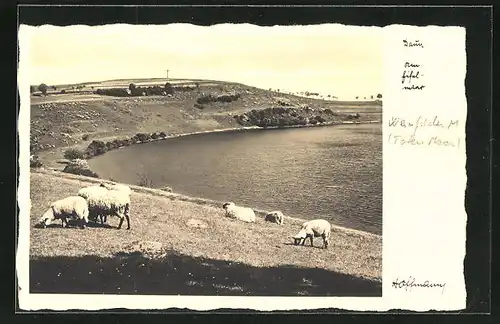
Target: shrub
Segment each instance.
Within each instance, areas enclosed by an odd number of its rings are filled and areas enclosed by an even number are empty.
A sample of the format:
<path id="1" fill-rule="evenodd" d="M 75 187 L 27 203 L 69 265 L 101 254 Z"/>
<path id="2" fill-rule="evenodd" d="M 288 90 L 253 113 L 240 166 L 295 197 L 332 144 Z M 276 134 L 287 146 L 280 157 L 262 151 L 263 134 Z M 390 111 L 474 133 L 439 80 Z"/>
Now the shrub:
<path id="1" fill-rule="evenodd" d="M 326 108 L 325 110 L 324 108 L 324 113 L 328 114 L 329 115 L 335 115 L 335 114 L 330 108 Z"/>
<path id="2" fill-rule="evenodd" d="M 142 142 L 146 141 L 150 139 L 150 135 L 146 133 L 137 133 L 133 138 L 134 140 Z"/>
<path id="3" fill-rule="evenodd" d="M 153 188 L 153 182 L 152 180 L 148 178 L 147 174 L 143 173 L 137 173 L 138 179 L 137 185 L 144 187 Z"/>
<path id="4" fill-rule="evenodd" d="M 196 108 L 202 110 L 206 107 L 202 105 L 203 104 L 195 103 L 194 106 Z"/>
<path id="5" fill-rule="evenodd" d="M 166 133 L 162 131 L 163 132 L 160 132 L 159 136 L 163 138 L 167 137 L 167 134 Z"/>
<path id="6" fill-rule="evenodd" d="M 197 99 L 197 103 L 201 105 L 206 104 L 212 102 L 226 102 L 226 103 L 238 100 L 241 96 L 239 93 L 233 93 L 231 94 L 210 94 L 202 96 Z"/>
<path id="7" fill-rule="evenodd" d="M 119 88 L 109 88 L 107 89 L 98 89 L 96 90 L 96 94 L 103 95 L 114 96 L 121 97 L 125 97 L 129 96 L 129 89 Z"/>
<path id="8" fill-rule="evenodd" d="M 168 94 L 173 95 L 175 91 L 172 85 L 170 84 L 172 83 L 167 82 L 164 87 L 165 92 Z"/>
<path id="9" fill-rule="evenodd" d="M 50 88 L 44 83 L 43 83 L 38 86 L 38 90 L 44 95 L 47 95 L 47 90 Z"/>
<path id="10" fill-rule="evenodd" d="M 318 123 L 322 123 L 326 122 L 326 121 L 322 116 L 318 115 L 314 117 Z"/>
<path id="11" fill-rule="evenodd" d="M 86 160 L 80 159 L 74 159 L 76 160 L 72 160 L 64 167 L 63 172 L 79 175 L 87 176 L 91 177 L 98 178 L 98 174 L 91 170 Z"/>
<path id="12" fill-rule="evenodd" d="M 31 155 L 30 158 L 30 167 L 33 168 L 38 168 L 42 166 L 43 165 L 41 161 L 39 159 L 38 155 Z"/>
<path id="13" fill-rule="evenodd" d="M 84 134 L 82 137 L 82 138 L 84 141 L 88 140 L 90 135 L 88 134 Z"/>
<path id="14" fill-rule="evenodd" d="M 164 91 L 165 90 L 158 86 L 156 86 L 146 87 L 145 91 L 147 95 L 163 95 Z"/>
<path id="15" fill-rule="evenodd" d="M 64 152 L 64 157 L 69 160 L 80 159 L 84 159 L 85 157 L 85 153 L 77 149 L 69 149 Z"/>
<path id="16" fill-rule="evenodd" d="M 105 143 L 103 141 L 97 140 L 93 140 L 89 145 L 87 148 L 86 152 L 88 157 L 91 157 L 99 155 L 104 153 L 107 152 L 107 148 Z"/>

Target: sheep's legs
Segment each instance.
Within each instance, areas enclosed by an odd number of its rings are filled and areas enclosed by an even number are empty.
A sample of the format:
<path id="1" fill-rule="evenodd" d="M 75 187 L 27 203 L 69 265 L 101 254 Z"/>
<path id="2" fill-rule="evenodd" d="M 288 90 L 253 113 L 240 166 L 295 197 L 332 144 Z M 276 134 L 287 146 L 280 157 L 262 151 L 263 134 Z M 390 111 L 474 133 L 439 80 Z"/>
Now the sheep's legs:
<path id="1" fill-rule="evenodd" d="M 311 236 L 309 236 L 310 242 L 311 243 L 311 247 L 313 247 L 313 237 Z"/>
<path id="2" fill-rule="evenodd" d="M 127 223 L 127 230 L 130 230 L 130 220 L 129 215 L 126 214 L 125 216 Z"/>
<path id="3" fill-rule="evenodd" d="M 124 217 L 122 216 L 118 216 L 120 217 L 120 221 L 118 226 L 117 229 L 121 229 L 124 219 Z"/>
<path id="4" fill-rule="evenodd" d="M 121 229 L 122 225 L 124 221 L 125 218 L 127 221 L 127 230 L 130 230 L 130 220 L 129 215 L 125 214 L 124 216 L 120 215 L 119 218 L 120 216 L 120 221 L 118 227 L 118 229 Z"/>
<path id="5" fill-rule="evenodd" d="M 127 230 L 130 230 L 130 219 L 129 215 L 130 211 L 130 204 L 127 204 L 125 208 L 124 214 L 127 221 Z"/>
<path id="6" fill-rule="evenodd" d="M 327 249 L 328 247 L 328 237 L 327 239 L 326 235 L 323 234 L 322 236 L 324 244 L 324 248 Z"/>

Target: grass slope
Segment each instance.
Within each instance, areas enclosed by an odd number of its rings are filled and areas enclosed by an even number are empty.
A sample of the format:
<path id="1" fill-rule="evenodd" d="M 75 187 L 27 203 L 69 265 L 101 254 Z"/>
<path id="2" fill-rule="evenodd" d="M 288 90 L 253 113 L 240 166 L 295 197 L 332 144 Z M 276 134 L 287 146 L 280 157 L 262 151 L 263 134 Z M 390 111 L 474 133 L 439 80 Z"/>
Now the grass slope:
<path id="1" fill-rule="evenodd" d="M 315 239 L 315 247 L 291 245 L 290 235 L 297 233 L 302 220 L 286 219 L 284 226 L 267 223 L 260 216 L 253 225 L 226 218 L 217 203 L 185 197 L 152 189 L 134 187 L 131 212 L 131 230 L 116 230 L 118 219 L 109 218 L 110 227 L 93 226 L 86 229 L 70 228 L 63 229 L 58 222 L 52 227 L 45 229 L 35 228 L 35 223 L 51 202 L 63 197 L 76 194 L 79 188 L 95 183 L 94 179 L 51 171 L 31 170 L 30 254 L 30 292 L 85 293 L 168 294 L 270 295 L 292 295 L 381 296 L 381 262 L 382 241 L 380 236 L 334 227 L 329 250 L 320 249 L 321 239 Z M 188 226 L 189 219 L 195 219 L 207 224 L 206 229 Z M 147 248 L 147 241 L 152 241 L 152 248 Z"/>

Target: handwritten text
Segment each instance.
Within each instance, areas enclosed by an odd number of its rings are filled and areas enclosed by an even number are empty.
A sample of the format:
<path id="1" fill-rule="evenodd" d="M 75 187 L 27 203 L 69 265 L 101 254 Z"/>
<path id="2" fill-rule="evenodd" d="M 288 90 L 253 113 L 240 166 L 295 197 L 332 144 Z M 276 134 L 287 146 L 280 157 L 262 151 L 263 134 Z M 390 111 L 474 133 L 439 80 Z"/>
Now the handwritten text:
<path id="1" fill-rule="evenodd" d="M 418 40 L 410 41 L 409 41 L 405 39 L 403 41 L 404 47 L 417 47 L 424 48 L 423 44 Z"/>
<path id="2" fill-rule="evenodd" d="M 460 147 L 461 143 L 460 137 L 453 136 L 452 130 L 459 126 L 459 120 L 453 119 L 449 119 L 443 120 L 437 116 L 428 117 L 420 116 L 415 119 L 408 119 L 397 117 L 391 117 L 388 123 L 390 130 L 388 137 L 388 143 L 392 145 L 430 146 Z M 424 129 L 428 130 L 425 135 L 420 134 L 419 131 Z"/>
<path id="3" fill-rule="evenodd" d="M 416 279 L 410 276 L 407 280 L 401 280 L 398 278 L 392 282 L 392 287 L 398 289 L 405 289 L 405 291 L 407 291 L 411 292 L 413 288 L 441 288 L 443 294 L 445 289 L 446 283 L 433 283 L 428 280 L 426 280 L 422 282 L 416 282 Z"/>
<path id="4" fill-rule="evenodd" d="M 405 62 L 404 67 L 403 73 L 401 79 L 403 86 L 402 90 L 423 90 L 426 86 L 422 84 L 413 84 L 416 82 L 420 82 L 422 77 L 424 76 L 420 70 L 421 65 L 413 62 Z"/>

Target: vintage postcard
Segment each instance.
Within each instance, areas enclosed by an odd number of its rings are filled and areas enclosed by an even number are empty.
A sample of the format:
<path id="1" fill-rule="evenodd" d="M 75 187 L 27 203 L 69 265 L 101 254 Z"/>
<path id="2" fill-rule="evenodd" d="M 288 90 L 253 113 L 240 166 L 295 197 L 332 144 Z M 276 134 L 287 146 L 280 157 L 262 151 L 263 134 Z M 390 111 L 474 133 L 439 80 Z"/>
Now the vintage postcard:
<path id="1" fill-rule="evenodd" d="M 29 310 L 169 309 L 214 310 L 222 308 L 274 311 L 331 308 L 360 311 L 413 310 L 459 310 L 465 307 L 464 261 L 467 217 L 464 207 L 466 180 L 465 126 L 467 111 L 464 82 L 466 74 L 465 27 L 452 27 L 391 25 L 384 27 L 365 27 L 335 24 L 276 26 L 268 27 L 246 24 L 191 25 L 182 23 L 165 25 L 19 26 L 20 154 L 18 276 L 20 309 Z"/>

